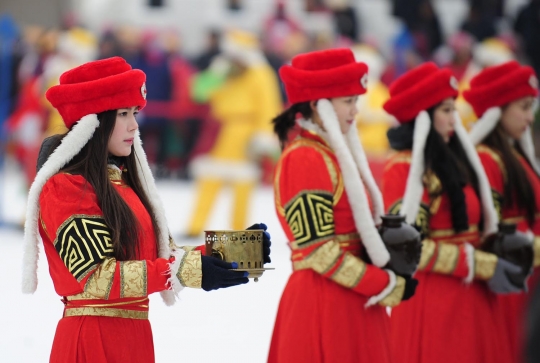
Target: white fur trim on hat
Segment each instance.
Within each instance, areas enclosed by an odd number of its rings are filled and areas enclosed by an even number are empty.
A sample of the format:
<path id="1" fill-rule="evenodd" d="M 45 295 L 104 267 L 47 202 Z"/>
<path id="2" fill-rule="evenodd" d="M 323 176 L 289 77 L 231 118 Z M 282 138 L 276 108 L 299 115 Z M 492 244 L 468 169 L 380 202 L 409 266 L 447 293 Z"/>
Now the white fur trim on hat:
<path id="1" fill-rule="evenodd" d="M 477 177 L 484 219 L 484 228 L 483 232 L 484 236 L 497 232 L 498 228 L 498 215 L 494 206 L 492 197 L 491 188 L 486 174 L 477 152 L 474 146 L 470 140 L 466 130 L 463 126 L 458 112 L 454 110 L 454 116 L 456 121 L 455 126 L 455 131 L 456 135 L 460 141 L 469 161 L 475 172 Z"/>
<path id="2" fill-rule="evenodd" d="M 481 143 L 493 130 L 497 125 L 500 120 L 502 113 L 500 107 L 492 107 L 487 110 L 482 116 L 481 118 L 476 121 L 469 132 L 469 137 L 473 145 L 477 145 Z"/>
<path id="3" fill-rule="evenodd" d="M 38 282 L 37 273 L 37 266 L 39 258 L 39 245 L 38 228 L 39 206 L 39 198 L 43 187 L 49 178 L 50 178 L 60 171 L 65 165 L 75 157 L 91 138 L 95 130 L 99 125 L 99 121 L 96 114 L 90 114 L 82 118 L 73 127 L 63 139 L 61 143 L 52 153 L 37 174 L 29 190 L 26 213 L 26 217 L 24 229 L 23 273 L 22 289 L 23 293 L 33 293 L 36 291 Z"/>
<path id="4" fill-rule="evenodd" d="M 171 255 L 171 251 L 169 247 L 169 231 L 164 209 L 155 185 L 155 181 L 148 163 L 146 155 L 142 147 L 139 130 L 137 130 L 136 136 L 134 139 L 134 149 L 135 155 L 138 161 L 138 175 L 142 185 L 148 197 L 150 203 L 155 214 L 157 225 L 160 231 L 160 240 L 158 246 L 158 257 L 164 258 L 168 259 Z M 165 290 L 160 293 L 166 305 L 173 305 L 175 302 L 175 293 L 171 290 Z"/>
<path id="5" fill-rule="evenodd" d="M 330 101 L 326 99 L 319 99 L 317 105 L 318 112 L 328 136 L 329 143 L 335 154 L 339 164 L 343 178 L 345 188 L 352 211 L 356 228 L 361 236 L 362 242 L 373 264 L 379 267 L 383 267 L 388 263 L 390 256 L 377 230 L 369 208 L 365 189 L 356 164 L 341 131 L 338 119 L 333 107 Z"/>
<path id="6" fill-rule="evenodd" d="M 431 121 L 427 111 L 422 111 L 416 116 L 413 138 L 413 144 L 410 168 L 407 180 L 406 187 L 400 212 L 401 216 L 405 216 L 407 224 L 414 224 L 419 210 L 424 190 L 422 179 L 425 171 L 424 152 L 426 142 L 431 126 Z"/>
<path id="7" fill-rule="evenodd" d="M 373 218 L 376 225 L 382 224 L 382 217 L 385 213 L 383 198 L 382 194 L 373 176 L 364 150 L 361 144 L 357 131 L 356 122 L 354 122 L 347 133 L 346 138 L 349 148 L 355 161 L 360 173 L 360 175 L 368 190 L 373 204 Z"/>

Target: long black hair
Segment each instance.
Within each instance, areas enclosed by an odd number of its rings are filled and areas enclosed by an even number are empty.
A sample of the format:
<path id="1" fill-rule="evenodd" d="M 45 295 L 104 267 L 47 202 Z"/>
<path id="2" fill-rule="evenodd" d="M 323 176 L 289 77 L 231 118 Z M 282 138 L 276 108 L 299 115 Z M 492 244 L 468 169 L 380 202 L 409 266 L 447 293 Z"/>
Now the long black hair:
<path id="1" fill-rule="evenodd" d="M 108 151 L 108 142 L 113 132 L 116 121 L 117 109 L 98 114 L 99 124 L 92 137 L 76 156 L 61 170 L 64 172 L 82 176 L 93 188 L 96 194 L 98 203 L 102 211 L 105 222 L 110 229 L 113 246 L 113 256 L 118 260 L 128 260 L 136 258 L 138 251 L 138 242 L 141 235 L 139 221 L 130 208 L 118 193 L 115 188 L 109 180 L 107 166 L 111 156 Z M 118 162 L 123 163 L 128 172 L 123 175 L 125 181 L 135 192 L 148 212 L 152 221 L 156 240 L 156 248 L 158 248 L 160 237 L 160 232 L 157 224 L 155 212 L 152 207 L 139 179 L 137 171 L 139 162 L 136 157 L 132 146 L 132 151 L 129 156 L 113 158 Z M 49 152 L 54 151 L 65 135 L 55 140 L 55 145 L 51 145 Z"/>
<path id="2" fill-rule="evenodd" d="M 445 143 L 443 137 L 437 132 L 433 126 L 434 112 L 438 104 L 427 111 L 432 121 L 432 125 L 427 138 L 424 153 L 424 164 L 425 170 L 433 172 L 441 182 L 442 190 L 448 194 L 450 200 L 452 224 L 453 228 L 456 233 L 467 230 L 469 226 L 465 196 L 463 189 L 466 184 L 471 184 L 478 195 L 478 180 L 473 168 L 468 159 L 464 149 L 456 135 L 452 135 L 448 143 Z M 412 150 L 415 121 L 412 120 L 388 131 L 388 137 L 391 147 L 396 150 Z"/>
<path id="3" fill-rule="evenodd" d="M 312 117 L 313 112 L 310 106 L 309 102 L 295 103 L 279 115 L 275 117 L 272 121 L 274 125 L 274 131 L 279 138 L 282 150 L 285 147 L 288 140 L 288 135 L 291 130 L 295 127 L 296 123 L 296 117 L 299 112 L 303 118 L 308 119 Z"/>
<path id="4" fill-rule="evenodd" d="M 506 179 L 504 184 L 503 199 L 503 207 L 511 207 L 516 206 L 524 212 L 530 227 L 535 223 L 536 203 L 535 194 L 525 170 L 514 153 L 517 151 L 520 154 L 528 161 L 523 151 L 517 142 L 514 148 L 508 141 L 508 137 L 504 131 L 500 122 L 499 122 L 495 129 L 484 139 L 483 143 L 487 146 L 499 152 L 506 171 Z"/>

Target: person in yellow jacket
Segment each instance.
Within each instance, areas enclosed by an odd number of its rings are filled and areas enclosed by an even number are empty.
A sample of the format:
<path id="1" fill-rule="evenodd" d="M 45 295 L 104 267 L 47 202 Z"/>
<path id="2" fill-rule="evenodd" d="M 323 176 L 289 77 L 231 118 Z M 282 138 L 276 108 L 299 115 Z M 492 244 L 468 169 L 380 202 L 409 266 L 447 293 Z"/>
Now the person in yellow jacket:
<path id="1" fill-rule="evenodd" d="M 234 30 L 225 34 L 222 46 L 222 55 L 214 60 L 208 70 L 198 75 L 193 87 L 193 97 L 200 102 L 208 101 L 214 118 L 222 125 L 214 145 L 208 153 L 193 160 L 190 167 L 191 172 L 196 181 L 196 201 L 186 235 L 190 237 L 198 236 L 203 230 L 209 215 L 220 190 L 227 184 L 233 188 L 233 209 L 231 225 L 232 229 L 244 229 L 251 194 L 260 176 L 258 160 L 262 155 L 270 153 L 279 153 L 279 143 L 272 133 L 271 119 L 281 112 L 282 107 L 277 77 L 260 50 L 257 38 L 250 33 Z"/>

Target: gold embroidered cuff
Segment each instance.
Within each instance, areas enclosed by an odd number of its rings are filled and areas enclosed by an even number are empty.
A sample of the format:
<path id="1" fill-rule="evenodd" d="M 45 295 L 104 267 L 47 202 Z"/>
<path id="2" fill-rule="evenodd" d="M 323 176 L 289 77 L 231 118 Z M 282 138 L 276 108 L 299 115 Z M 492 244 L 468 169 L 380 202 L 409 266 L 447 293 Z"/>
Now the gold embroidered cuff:
<path id="1" fill-rule="evenodd" d="M 116 268 L 116 260 L 113 258 L 106 258 L 94 271 L 87 281 L 83 290 L 97 297 L 104 299 L 109 299 L 110 292 L 112 285 Z"/>
<path id="2" fill-rule="evenodd" d="M 363 261 L 349 253 L 345 253 L 344 257 L 340 265 L 334 273 L 332 274 L 331 279 L 343 286 L 349 288 L 353 288 L 358 285 L 364 274 L 366 270 L 366 265 Z"/>
<path id="3" fill-rule="evenodd" d="M 475 278 L 483 280 L 489 280 L 494 274 L 497 263 L 497 256 L 491 253 L 483 252 L 484 251 L 474 250 L 474 260 Z"/>
<path id="4" fill-rule="evenodd" d="M 201 288 L 202 282 L 202 272 L 201 251 L 190 251 L 185 253 L 180 264 L 180 266 L 176 275 L 182 286 L 186 287 L 197 288 Z"/>
<path id="5" fill-rule="evenodd" d="M 436 261 L 433 267 L 433 271 L 438 273 L 445 274 L 452 274 L 455 269 L 456 268 L 459 256 L 459 246 L 451 244 L 443 243 L 439 243 L 438 248 L 438 252 Z"/>
<path id="6" fill-rule="evenodd" d="M 147 268 L 146 261 L 124 261 L 120 262 L 120 298 L 129 297 L 138 297 L 147 296 Z"/>
<path id="7" fill-rule="evenodd" d="M 424 239 L 422 242 L 422 248 L 420 261 L 418 266 L 418 270 L 424 270 L 427 266 L 431 260 L 435 252 L 436 248 L 436 244 L 433 240 L 429 239 Z"/>
<path id="8" fill-rule="evenodd" d="M 392 292 L 379 302 L 379 306 L 380 305 L 387 307 L 394 307 L 398 305 L 403 297 L 405 289 L 405 279 L 400 276 L 396 276 L 396 284 Z"/>
<path id="9" fill-rule="evenodd" d="M 533 246 L 534 258 L 533 262 L 533 266 L 536 267 L 540 266 L 540 239 L 539 235 L 534 237 Z"/>

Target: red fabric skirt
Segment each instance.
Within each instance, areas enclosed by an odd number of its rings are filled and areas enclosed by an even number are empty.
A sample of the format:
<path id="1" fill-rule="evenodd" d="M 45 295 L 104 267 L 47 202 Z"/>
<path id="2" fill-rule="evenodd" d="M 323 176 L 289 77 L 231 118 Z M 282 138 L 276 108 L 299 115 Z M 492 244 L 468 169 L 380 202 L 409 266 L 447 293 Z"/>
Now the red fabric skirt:
<path id="1" fill-rule="evenodd" d="M 152 332 L 148 319 L 134 319 L 96 316 L 75 316 L 62 318 L 58 324 L 53 343 L 50 359 L 50 363 L 151 363 L 155 362 Z"/>
<path id="2" fill-rule="evenodd" d="M 293 273 L 289 279 L 280 301 L 268 358 L 268 363 L 321 363 L 325 362 L 354 363 L 372 362 L 381 363 L 390 363 L 389 319 L 385 308 L 378 305 L 365 309 L 367 298 L 343 287 L 311 270 L 301 270 Z"/>
<path id="3" fill-rule="evenodd" d="M 480 363 L 511 363 L 510 342 L 501 317 L 496 296 L 489 291 L 485 283 L 477 282 L 467 285 L 457 278 L 439 274 L 418 272 L 415 277 L 420 281 L 415 296 L 392 310 L 391 319 L 392 352 L 395 363 Z"/>

